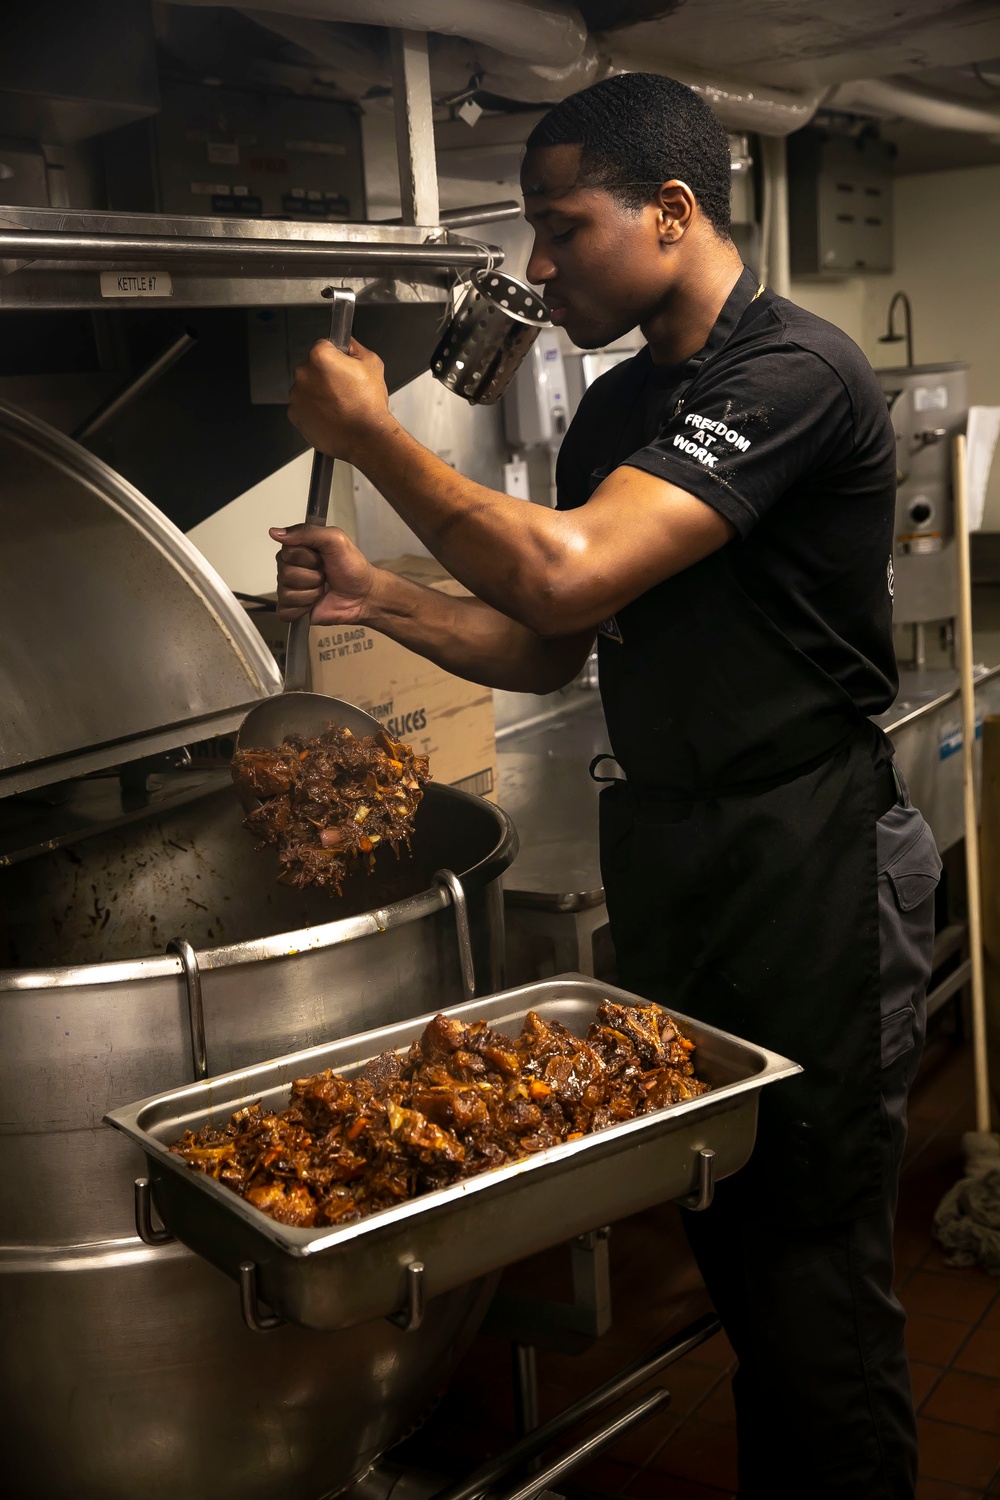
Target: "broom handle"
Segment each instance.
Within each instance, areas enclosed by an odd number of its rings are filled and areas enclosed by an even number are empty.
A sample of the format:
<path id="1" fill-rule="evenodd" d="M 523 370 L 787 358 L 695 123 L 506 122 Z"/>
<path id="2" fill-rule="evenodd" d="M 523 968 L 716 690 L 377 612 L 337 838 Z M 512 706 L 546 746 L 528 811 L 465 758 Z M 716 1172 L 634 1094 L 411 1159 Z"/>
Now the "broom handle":
<path id="1" fill-rule="evenodd" d="M 959 590 L 959 664 L 962 712 L 962 747 L 965 839 L 971 979 L 976 1118 L 976 1130 L 987 1135 L 991 1127 L 990 1092 L 989 1088 L 978 826 L 975 787 L 975 693 L 973 661 L 971 580 L 966 473 L 966 437 L 959 434 L 953 444 L 954 517 Z"/>

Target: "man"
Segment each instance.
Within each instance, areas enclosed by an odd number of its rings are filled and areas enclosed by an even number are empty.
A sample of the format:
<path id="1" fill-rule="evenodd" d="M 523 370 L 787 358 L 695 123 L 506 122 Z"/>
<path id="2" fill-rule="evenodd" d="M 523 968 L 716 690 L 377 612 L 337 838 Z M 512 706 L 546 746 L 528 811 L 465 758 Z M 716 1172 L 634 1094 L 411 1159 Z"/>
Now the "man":
<path id="1" fill-rule="evenodd" d="M 919 1055 L 939 861 L 929 831 L 893 772 L 890 746 L 868 717 L 889 708 L 897 688 L 890 613 L 895 448 L 884 399 L 862 353 L 839 331 L 757 285 L 730 240 L 728 138 L 705 104 L 674 80 L 633 73 L 595 85 L 552 109 L 529 137 L 521 181 L 535 241 L 527 272 L 574 343 L 599 348 L 639 325 L 648 345 L 589 389 L 559 454 L 557 511 L 524 504 L 463 479 L 403 431 L 389 413 L 378 359 L 356 344 L 348 357 L 320 343 L 297 374 L 289 414 L 310 444 L 358 466 L 474 599 L 452 599 L 374 569 L 340 531 L 279 529 L 279 607 L 288 620 L 310 608 L 317 624 L 367 623 L 458 674 L 498 688 L 546 693 L 572 679 L 598 636 L 601 686 L 611 744 L 623 774 L 601 793 L 602 869 L 622 984 L 796 1059 L 805 1072 L 763 1094 L 756 1153 L 746 1170 L 721 1184 L 708 1212 L 684 1215 L 693 1249 L 736 1352 L 741 1500 L 913 1497 L 916 1467 L 913 1410 L 902 1340 L 903 1312 L 892 1292 L 891 1234 L 908 1087 Z"/>

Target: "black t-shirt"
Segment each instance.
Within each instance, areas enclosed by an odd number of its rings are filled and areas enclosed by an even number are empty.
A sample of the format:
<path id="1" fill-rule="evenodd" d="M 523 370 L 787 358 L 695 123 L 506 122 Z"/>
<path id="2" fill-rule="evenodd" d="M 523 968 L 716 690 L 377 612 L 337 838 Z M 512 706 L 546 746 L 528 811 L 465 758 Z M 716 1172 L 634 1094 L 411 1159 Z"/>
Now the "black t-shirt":
<path id="1" fill-rule="evenodd" d="M 557 469 L 558 506 L 564 510 L 584 504 L 605 473 L 625 464 L 671 482 L 711 506 L 733 524 L 738 535 L 717 553 L 648 591 L 600 628 L 601 683 L 612 746 L 629 777 L 697 796 L 781 775 L 830 751 L 866 717 L 888 709 L 898 688 L 890 618 L 896 449 L 885 398 L 862 352 L 843 332 L 766 289 L 749 305 L 722 351 L 704 363 L 678 405 L 676 392 L 690 367 L 656 367 L 646 349 L 602 376 L 586 392 L 561 448 Z"/>

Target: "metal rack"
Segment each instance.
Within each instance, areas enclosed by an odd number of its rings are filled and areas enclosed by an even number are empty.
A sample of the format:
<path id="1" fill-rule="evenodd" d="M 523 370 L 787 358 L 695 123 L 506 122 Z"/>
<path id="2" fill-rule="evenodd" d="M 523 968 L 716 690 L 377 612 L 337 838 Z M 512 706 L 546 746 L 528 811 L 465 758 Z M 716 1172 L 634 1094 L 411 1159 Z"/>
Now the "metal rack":
<path id="1" fill-rule="evenodd" d="M 427 227 L 387 223 L 337 225 L 332 238 L 330 225 L 306 222 L 94 212 L 15 207 L 0 209 L 0 309 L 67 310 L 119 307 L 314 306 L 332 276 L 366 299 L 401 303 L 444 300 L 456 277 L 502 260 L 500 252 L 454 235 L 446 225 Z M 491 205 L 493 218 L 510 214 L 508 205 Z"/>

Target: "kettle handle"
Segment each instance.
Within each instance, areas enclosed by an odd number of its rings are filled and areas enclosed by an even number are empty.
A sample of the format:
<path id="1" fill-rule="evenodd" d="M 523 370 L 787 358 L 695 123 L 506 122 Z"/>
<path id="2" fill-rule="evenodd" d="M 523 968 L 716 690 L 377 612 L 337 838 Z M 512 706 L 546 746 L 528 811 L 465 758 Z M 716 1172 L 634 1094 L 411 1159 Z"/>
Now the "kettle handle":
<path id="1" fill-rule="evenodd" d="M 446 894 L 454 911 L 460 972 L 464 1001 L 470 1001 L 476 997 L 476 980 L 471 935 L 465 891 L 458 877 L 449 868 L 436 871 L 433 880 Z"/>

